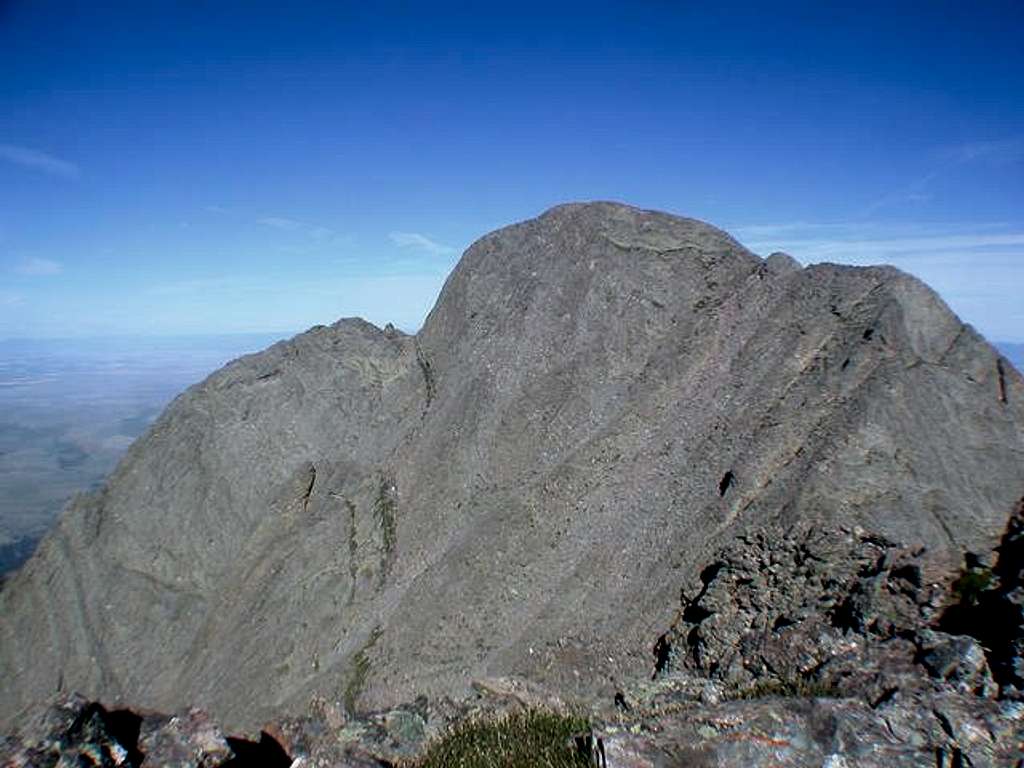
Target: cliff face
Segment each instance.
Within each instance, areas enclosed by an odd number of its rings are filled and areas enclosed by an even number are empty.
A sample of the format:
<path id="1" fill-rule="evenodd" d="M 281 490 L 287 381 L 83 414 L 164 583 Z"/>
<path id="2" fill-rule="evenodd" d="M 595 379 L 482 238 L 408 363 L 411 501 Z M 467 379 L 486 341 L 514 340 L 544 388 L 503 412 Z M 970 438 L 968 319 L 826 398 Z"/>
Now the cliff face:
<path id="1" fill-rule="evenodd" d="M 63 689 L 108 702 L 171 710 L 196 703 L 233 728 L 250 728 L 277 712 L 301 709 L 314 693 L 356 709 L 410 700 L 419 692 L 461 694 L 472 677 L 513 674 L 583 695 L 652 669 L 651 646 L 678 609 L 680 585 L 694 578 L 711 551 L 754 527 L 825 522 L 858 525 L 959 558 L 962 550 L 990 550 L 1024 489 L 1024 381 L 922 283 L 892 268 L 801 267 L 781 253 L 763 261 L 719 230 L 693 220 L 602 203 L 557 207 L 538 218 L 485 236 L 466 251 L 419 335 L 413 337 L 351 319 L 316 329 L 227 366 L 178 398 L 132 449 L 101 492 L 74 501 L 37 553 L 0 594 L 0 717 L 8 724 Z"/>

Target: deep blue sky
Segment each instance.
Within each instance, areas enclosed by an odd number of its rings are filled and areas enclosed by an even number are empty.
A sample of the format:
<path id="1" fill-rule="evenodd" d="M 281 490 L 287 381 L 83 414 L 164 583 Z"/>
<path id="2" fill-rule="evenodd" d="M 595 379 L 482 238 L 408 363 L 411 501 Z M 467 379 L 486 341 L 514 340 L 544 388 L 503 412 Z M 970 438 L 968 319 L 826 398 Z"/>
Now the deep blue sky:
<path id="1" fill-rule="evenodd" d="M 416 330 L 462 248 L 487 231 L 572 199 L 614 199 L 705 219 L 731 231 L 759 254 L 785 248 L 801 261 L 891 262 L 928 280 L 966 320 L 994 339 L 1024 342 L 1024 4 L 1017 0 L 899 3 L 732 3 L 641 1 L 530 4 L 363 3 L 153 2 L 112 3 L 0 0 L 0 337 L 298 330 L 352 314 Z"/>

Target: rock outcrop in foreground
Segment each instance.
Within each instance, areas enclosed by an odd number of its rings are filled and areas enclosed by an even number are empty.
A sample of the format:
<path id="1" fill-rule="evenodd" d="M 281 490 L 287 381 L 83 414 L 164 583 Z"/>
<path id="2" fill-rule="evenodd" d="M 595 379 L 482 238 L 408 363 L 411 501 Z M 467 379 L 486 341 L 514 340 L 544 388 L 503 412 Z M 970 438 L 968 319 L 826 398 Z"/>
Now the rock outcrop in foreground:
<path id="1" fill-rule="evenodd" d="M 587 703 L 625 698 L 631 681 L 688 674 L 732 690 L 761 683 L 769 693 L 801 682 L 882 698 L 892 685 L 869 677 L 856 637 L 891 638 L 895 669 L 946 669 L 946 657 L 958 660 L 944 682 L 986 712 L 1014 655 L 997 659 L 990 640 L 961 641 L 963 625 L 935 623 L 956 600 L 950 584 L 995 546 L 1024 491 L 1024 380 L 922 283 L 892 268 L 806 267 L 779 253 L 763 261 L 719 230 L 693 220 L 600 203 L 557 207 L 538 218 L 485 236 L 467 251 L 416 337 L 353 319 L 318 328 L 227 366 L 178 398 L 128 454 L 102 491 L 74 501 L 28 564 L 0 591 L 0 717 L 7 728 L 27 723 L 54 697 L 74 690 L 107 706 L 172 712 L 198 705 L 230 731 L 253 732 L 270 719 L 306 712 L 310 700 L 333 702 L 347 718 L 417 699 L 465 701 L 473 680 L 508 676 Z M 873 589 L 900 591 L 907 593 L 870 621 Z M 825 634 L 797 640 L 791 627 L 808 621 Z M 835 566 L 823 572 L 805 549 Z"/>
<path id="2" fill-rule="evenodd" d="M 920 548 L 910 549 L 859 530 L 806 528 L 783 531 L 772 527 L 739 537 L 701 570 L 698 594 L 686 594 L 677 620 L 654 646 L 655 671 L 651 678 L 624 681 L 613 697 L 574 703 L 575 720 L 589 719 L 591 729 L 552 747 L 562 750 L 564 765 L 621 768 L 673 768 L 677 766 L 789 768 L 916 766 L 934 768 L 1019 766 L 1024 758 L 1024 702 L 1020 685 L 1024 661 L 1024 501 L 997 549 L 971 562 L 949 592 L 942 587 L 947 565 Z M 257 740 L 227 736 L 205 713 L 193 709 L 174 716 L 109 710 L 76 696 L 64 698 L 37 720 L 25 723 L 19 736 L 0 741 L 0 759 L 13 766 L 48 766 L 60 759 L 86 765 L 223 767 L 252 765 L 303 768 L 363 768 L 400 765 L 416 768 L 416 759 L 451 728 L 480 717 L 494 718 L 524 707 L 567 711 L 557 694 L 519 679 L 475 680 L 473 696 L 459 700 L 423 697 L 391 709 L 352 716 L 338 703 L 314 697 L 304 715 L 267 722 Z"/>

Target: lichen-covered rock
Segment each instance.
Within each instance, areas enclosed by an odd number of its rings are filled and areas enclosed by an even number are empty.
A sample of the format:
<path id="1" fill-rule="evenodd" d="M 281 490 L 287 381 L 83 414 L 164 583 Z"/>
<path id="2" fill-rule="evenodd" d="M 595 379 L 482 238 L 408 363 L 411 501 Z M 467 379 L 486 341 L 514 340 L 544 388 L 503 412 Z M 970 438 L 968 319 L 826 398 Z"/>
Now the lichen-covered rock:
<path id="1" fill-rule="evenodd" d="M 952 768 L 958 766 L 997 768 L 1016 765 L 1024 756 L 1024 714 L 1018 705 L 1004 705 L 955 694 L 913 698 L 875 708 L 854 699 L 776 698 L 730 702 L 714 707 L 697 705 L 651 716 L 638 728 L 617 728 L 605 733 L 604 744 L 608 768 L 812 768 Z"/>
<path id="2" fill-rule="evenodd" d="M 739 537 L 716 557 L 682 593 L 682 605 L 674 625 L 658 640 L 656 674 L 683 667 L 721 681 L 738 690 L 768 683 L 780 685 L 813 684 L 871 698 L 900 683 L 901 675 L 921 673 L 912 669 L 921 651 L 915 632 L 936 622 L 948 595 L 950 560 L 930 560 L 922 548 L 908 548 L 858 529 L 813 527 L 771 528 Z M 975 685 L 991 689 L 984 654 L 962 664 L 959 675 L 976 676 Z"/>
<path id="3" fill-rule="evenodd" d="M 974 637 L 960 635 L 956 636 L 928 630 L 924 630 L 918 633 L 919 654 L 920 662 L 932 676 L 950 683 L 959 691 L 986 697 L 994 697 L 998 691 L 993 680 L 986 657 L 984 649 Z"/>
<path id="4" fill-rule="evenodd" d="M 135 747 L 139 724 L 142 718 L 125 711 L 111 712 L 96 702 L 90 702 L 73 693 L 57 701 L 36 719 L 27 722 L 21 734 L 7 739 L 0 746 L 0 758 L 5 766 L 59 767 L 63 768 L 95 766 L 95 768 L 137 768 L 141 759 Z"/>
<path id="5" fill-rule="evenodd" d="M 235 756 L 219 726 L 205 713 L 194 709 L 175 716 L 108 709 L 77 694 L 71 694 L 58 700 L 34 720 L 27 721 L 20 732 L 0 741 L 0 764 L 6 767 L 25 766 L 33 768 L 60 766 L 85 766 L 131 768 L 214 768 L 227 763 Z"/>
<path id="6" fill-rule="evenodd" d="M 142 768 L 212 768 L 228 761 L 234 755 L 221 728 L 204 711 L 193 709 L 184 713 L 167 718 L 161 717 L 148 717 L 144 719 L 137 748 L 144 756 Z"/>

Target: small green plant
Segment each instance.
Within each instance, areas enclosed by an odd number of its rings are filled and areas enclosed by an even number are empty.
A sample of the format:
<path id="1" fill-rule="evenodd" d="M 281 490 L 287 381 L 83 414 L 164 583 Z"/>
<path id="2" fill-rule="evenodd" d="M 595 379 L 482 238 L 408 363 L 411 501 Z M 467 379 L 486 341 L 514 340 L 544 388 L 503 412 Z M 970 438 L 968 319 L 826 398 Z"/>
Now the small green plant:
<path id="1" fill-rule="evenodd" d="M 585 718 L 538 709 L 530 709 L 511 713 L 499 718 L 485 718 L 471 719 L 458 724 L 442 737 L 431 744 L 424 755 L 403 768 L 580 768 L 591 765 L 588 757 L 574 748 L 573 737 L 589 730 L 589 723 Z"/>
<path id="2" fill-rule="evenodd" d="M 953 591 L 959 602 L 964 605 L 977 606 L 981 599 L 982 594 L 992 588 L 995 582 L 990 568 L 972 568 L 962 572 L 959 578 L 952 585 Z"/>
<path id="3" fill-rule="evenodd" d="M 350 674 L 344 692 L 344 703 L 346 711 L 351 715 L 356 714 L 358 699 L 364 688 L 369 675 L 371 664 L 368 653 L 383 634 L 381 627 L 376 627 L 366 641 L 353 656 Z"/>
<path id="4" fill-rule="evenodd" d="M 381 476 L 379 483 L 377 496 L 374 505 L 374 509 L 382 534 L 382 540 L 385 556 L 389 556 L 393 553 L 397 540 L 397 522 L 396 518 L 397 506 L 393 493 L 394 483 L 388 476 Z"/>
<path id="5" fill-rule="evenodd" d="M 759 681 L 752 686 L 732 692 L 728 698 L 736 700 L 746 700 L 770 697 L 797 698 L 841 698 L 843 694 L 836 684 L 801 678 Z"/>

